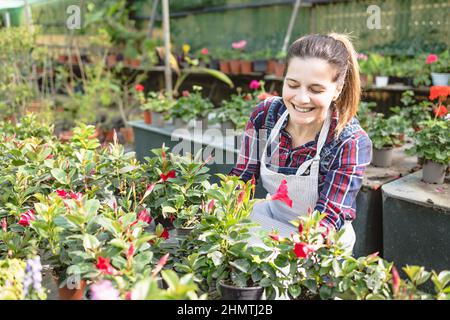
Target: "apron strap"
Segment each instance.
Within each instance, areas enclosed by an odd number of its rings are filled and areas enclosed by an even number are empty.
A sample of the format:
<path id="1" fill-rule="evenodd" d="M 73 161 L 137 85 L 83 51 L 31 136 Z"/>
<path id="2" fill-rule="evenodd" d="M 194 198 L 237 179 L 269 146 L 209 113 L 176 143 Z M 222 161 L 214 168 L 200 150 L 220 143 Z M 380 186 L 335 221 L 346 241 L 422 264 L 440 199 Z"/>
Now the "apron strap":
<path id="1" fill-rule="evenodd" d="M 297 176 L 302 175 L 311 165 L 310 175 L 317 175 L 319 171 L 320 153 L 326 141 L 331 123 L 332 112 L 330 107 L 327 113 L 327 116 L 321 129 L 318 140 L 316 154 L 314 158 L 306 161 L 301 164 L 296 173 Z"/>

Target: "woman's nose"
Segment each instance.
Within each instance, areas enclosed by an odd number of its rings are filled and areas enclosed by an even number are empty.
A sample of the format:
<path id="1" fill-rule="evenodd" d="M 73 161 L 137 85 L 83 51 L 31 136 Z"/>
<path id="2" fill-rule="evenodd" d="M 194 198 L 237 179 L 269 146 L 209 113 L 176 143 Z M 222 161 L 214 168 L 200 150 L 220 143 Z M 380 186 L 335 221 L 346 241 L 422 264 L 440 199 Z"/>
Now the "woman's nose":
<path id="1" fill-rule="evenodd" d="M 310 103 L 310 98 L 306 91 L 302 89 L 300 89 L 299 88 L 294 97 L 294 101 L 295 103 L 300 105 L 302 104 L 306 104 Z"/>

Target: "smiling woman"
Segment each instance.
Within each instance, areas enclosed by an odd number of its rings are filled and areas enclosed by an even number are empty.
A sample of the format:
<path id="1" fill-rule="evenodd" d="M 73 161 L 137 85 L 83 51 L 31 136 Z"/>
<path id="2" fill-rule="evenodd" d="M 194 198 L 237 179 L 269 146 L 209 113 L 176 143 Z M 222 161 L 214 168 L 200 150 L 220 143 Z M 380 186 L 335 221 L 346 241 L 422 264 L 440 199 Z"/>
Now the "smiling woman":
<path id="1" fill-rule="evenodd" d="M 328 35 L 308 35 L 297 40 L 290 46 L 286 59 L 286 66 L 282 97 L 269 98 L 259 104 L 253 112 L 247 125 L 238 162 L 230 174 L 239 176 L 244 180 L 261 177 L 262 183 L 267 192 L 271 195 L 275 193 L 282 180 L 286 180 L 290 195 L 293 200 L 292 208 L 279 201 L 266 202 L 255 207 L 251 217 L 266 230 L 277 228 L 282 236 L 287 236 L 296 231 L 291 221 L 313 209 L 327 214 L 321 224 L 338 230 L 344 228 L 343 242 L 351 253 L 355 240 L 355 235 L 350 221 L 356 218 L 355 198 L 361 186 L 364 172 L 371 159 L 371 141 L 355 117 L 360 99 L 359 69 L 354 48 L 348 37 L 339 33 Z"/>

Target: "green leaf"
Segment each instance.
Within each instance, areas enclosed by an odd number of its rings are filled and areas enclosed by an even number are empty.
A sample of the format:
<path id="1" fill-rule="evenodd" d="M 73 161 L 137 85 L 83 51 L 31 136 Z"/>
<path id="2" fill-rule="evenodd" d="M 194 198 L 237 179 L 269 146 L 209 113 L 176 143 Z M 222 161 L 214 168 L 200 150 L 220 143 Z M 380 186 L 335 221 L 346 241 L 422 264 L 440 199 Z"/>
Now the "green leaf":
<path id="1" fill-rule="evenodd" d="M 237 259 L 237 260 L 229 262 L 230 264 L 239 270 L 245 273 L 247 273 L 250 267 L 250 263 L 245 259 Z"/>
<path id="2" fill-rule="evenodd" d="M 218 266 L 222 264 L 223 262 L 223 254 L 219 251 L 215 251 L 213 252 L 208 254 L 208 258 L 209 256 L 212 260 L 215 266 Z"/>
<path id="3" fill-rule="evenodd" d="M 59 168 L 55 168 L 51 170 L 51 172 L 52 176 L 59 182 L 64 185 L 68 185 L 69 183 L 66 172 Z"/>
<path id="4" fill-rule="evenodd" d="M 100 246 L 100 242 L 98 240 L 95 236 L 89 234 L 85 234 L 83 238 L 83 245 L 86 251 L 87 250 L 92 250 L 97 248 Z"/>
<path id="5" fill-rule="evenodd" d="M 129 246 L 128 245 L 124 240 L 118 239 L 111 239 L 113 240 L 109 241 L 109 244 L 115 247 L 122 249 L 128 249 Z"/>
<path id="6" fill-rule="evenodd" d="M 301 288 L 300 286 L 295 284 L 292 284 L 288 286 L 288 292 L 292 295 L 294 299 L 298 297 L 301 293 Z"/>

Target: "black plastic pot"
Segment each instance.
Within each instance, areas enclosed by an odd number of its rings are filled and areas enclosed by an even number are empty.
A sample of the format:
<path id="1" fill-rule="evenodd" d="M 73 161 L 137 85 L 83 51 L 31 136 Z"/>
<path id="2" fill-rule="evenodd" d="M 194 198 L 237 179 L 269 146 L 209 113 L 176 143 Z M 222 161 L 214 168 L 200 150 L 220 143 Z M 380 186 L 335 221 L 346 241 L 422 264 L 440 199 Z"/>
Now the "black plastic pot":
<path id="1" fill-rule="evenodd" d="M 267 69 L 267 60 L 254 60 L 253 64 L 253 68 L 254 72 L 261 72 L 266 73 Z"/>
<path id="2" fill-rule="evenodd" d="M 264 291 L 263 287 L 239 287 L 225 284 L 222 280 L 219 283 L 222 299 L 223 300 L 261 300 Z"/>
<path id="3" fill-rule="evenodd" d="M 156 218 L 155 219 L 155 225 L 160 224 L 165 228 L 168 230 L 170 230 L 174 229 L 174 227 L 173 222 L 168 218 L 158 217 Z"/>
<path id="4" fill-rule="evenodd" d="M 209 68 L 212 69 L 217 70 L 221 69 L 219 67 L 219 60 L 215 59 L 211 59 L 213 60 L 210 60 L 209 64 Z"/>

